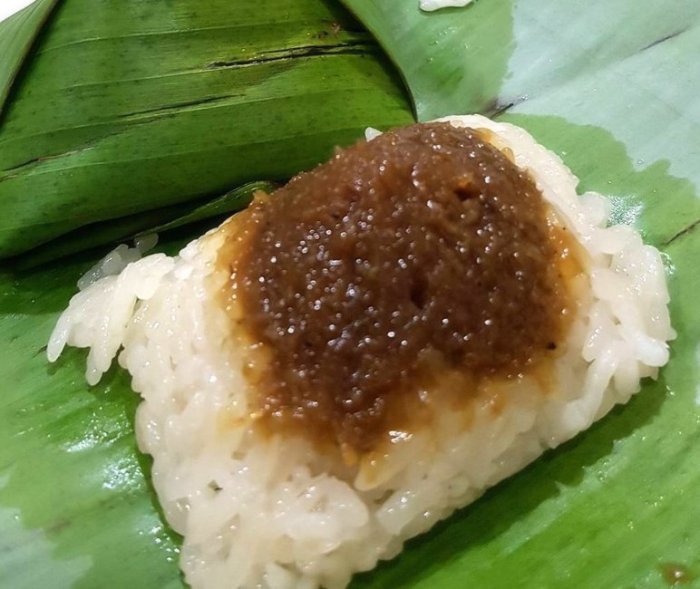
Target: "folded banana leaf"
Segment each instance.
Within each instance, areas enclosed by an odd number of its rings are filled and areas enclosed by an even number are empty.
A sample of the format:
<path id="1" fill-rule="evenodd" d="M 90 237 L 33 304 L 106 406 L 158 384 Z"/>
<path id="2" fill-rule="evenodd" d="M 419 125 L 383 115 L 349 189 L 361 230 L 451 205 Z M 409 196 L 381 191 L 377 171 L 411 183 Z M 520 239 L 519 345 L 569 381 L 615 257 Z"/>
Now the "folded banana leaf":
<path id="1" fill-rule="evenodd" d="M 208 222 L 206 229 L 248 205 L 256 191 L 271 193 L 278 185 L 264 181 L 245 184 L 216 198 L 184 203 L 129 216 L 83 226 L 57 239 L 37 247 L 13 260 L 14 267 L 24 270 L 37 267 L 72 254 L 98 248 L 104 244 L 115 243 L 127 236 L 141 237 L 148 234 L 163 235 L 184 227 L 194 230 L 190 225 Z"/>
<path id="2" fill-rule="evenodd" d="M 461 588 L 465 587 L 600 588 L 695 586 L 700 575 L 700 509 L 696 489 L 700 487 L 700 410 L 696 401 L 699 382 L 700 310 L 694 298 L 700 287 L 696 261 L 700 259 L 698 137 L 700 133 L 700 70 L 695 61 L 700 52 L 700 8 L 694 0 L 670 3 L 623 0 L 582 4 L 574 0 L 481 0 L 466 8 L 422 15 L 413 1 L 345 0 L 386 49 L 406 80 L 421 118 L 479 109 L 520 124 L 561 155 L 587 188 L 612 195 L 617 220 L 636 225 L 667 257 L 672 301 L 672 318 L 679 337 L 672 345 L 672 358 L 657 382 L 647 382 L 638 396 L 571 442 L 544 457 L 408 546 L 399 558 L 353 580 L 353 589 Z M 114 369 L 100 386 L 88 388 L 83 380 L 84 354 L 71 349 L 57 366 L 47 367 L 43 348 L 57 316 L 75 290 L 75 281 L 95 260 L 89 255 L 56 263 L 45 270 L 19 271 L 8 266 L 0 276 L 0 370 L 4 384 L 0 411 L 0 587 L 184 587 L 177 566 L 179 539 L 163 524 L 149 480 L 149 459 L 138 453 L 133 436 L 133 416 L 137 401 L 122 373 Z M 326 137 L 329 145 L 351 134 L 329 116 Z M 110 5 L 117 18 L 116 0 L 92 3 L 101 19 Z M 284 100 L 271 111 L 281 118 L 290 116 Z M 172 15 L 160 27 L 177 20 L 180 9 L 167 2 Z M 72 5 L 68 0 L 55 12 L 58 19 Z M 346 116 L 339 101 L 335 106 L 339 118 Z M 199 2 L 199 12 L 207 13 L 207 3 Z M 154 9 L 162 4 L 150 2 L 141 7 Z M 280 141 L 294 141 L 290 131 Z"/>
<path id="3" fill-rule="evenodd" d="M 23 64 L 43 26 L 50 15 L 56 4 L 57 0 L 38 0 L 13 18 L 4 23 L 0 29 L 0 56 L 4 56 L 0 62 L 0 114 L 2 114 L 5 104 L 8 99 L 11 89 L 20 71 Z"/>
<path id="4" fill-rule="evenodd" d="M 0 71 L 0 97 L 7 95 L 0 121 L 0 257 L 18 254 L 82 226 L 223 194 L 249 181 L 285 178 L 328 157 L 336 145 L 353 142 L 367 125 L 383 128 L 412 122 L 410 106 L 399 80 L 383 58 L 373 38 L 337 3 L 314 0 L 225 0 L 163 2 L 63 0 L 48 15 L 53 3 L 46 0 L 0 25 L 0 39 L 20 36 L 2 55 L 7 75 Z"/>

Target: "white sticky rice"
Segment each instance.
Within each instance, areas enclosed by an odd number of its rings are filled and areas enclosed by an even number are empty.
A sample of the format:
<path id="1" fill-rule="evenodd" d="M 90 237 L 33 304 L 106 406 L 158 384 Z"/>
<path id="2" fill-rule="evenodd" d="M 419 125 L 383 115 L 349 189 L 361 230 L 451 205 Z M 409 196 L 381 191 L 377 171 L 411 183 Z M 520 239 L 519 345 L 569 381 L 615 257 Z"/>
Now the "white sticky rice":
<path id="1" fill-rule="evenodd" d="M 568 440 L 639 390 L 642 377 L 654 377 L 670 356 L 666 342 L 674 337 L 667 308 L 668 297 L 661 255 L 628 226 L 606 227 L 609 212 L 606 200 L 595 193 L 576 195 L 577 180 L 557 156 L 540 146 L 524 130 L 476 116 L 446 118 L 454 125 L 491 129 L 495 146 L 512 150 L 517 166 L 528 170 L 562 223 L 581 243 L 586 271 L 574 280 L 578 306 L 562 355 L 554 363 L 554 388 L 544 393 L 538 378 L 526 377 L 500 385 L 505 404 L 496 412 L 490 395 L 476 396 L 468 421 L 459 412 L 443 411 L 434 426 L 415 433 L 397 432 L 388 452 L 351 466 L 331 462 L 304 439 L 281 435 L 263 436 L 253 426 L 254 392 L 244 378 L 245 353 L 231 339 L 229 319 L 215 295 L 228 278 L 214 261 L 227 232 L 218 229 L 191 243 L 174 259 L 158 253 L 131 263 L 117 275 L 101 278 L 74 296 L 57 325 L 48 345 L 49 360 L 56 360 L 66 345 L 89 347 L 87 382 L 97 383 L 114 358 L 133 375 L 132 386 L 143 398 L 135 421 L 140 448 L 154 457 L 153 482 L 168 521 L 184 538 L 180 565 L 192 587 L 215 589 L 281 589 L 344 588 L 356 572 L 372 569 L 379 560 L 395 557 L 406 539 L 421 533 L 504 478 L 523 468 L 546 450 Z"/>
<path id="2" fill-rule="evenodd" d="M 462 7 L 470 4 L 473 0 L 420 0 L 419 5 L 421 10 L 426 11 L 433 11 L 438 10 L 442 8 L 453 7 Z"/>

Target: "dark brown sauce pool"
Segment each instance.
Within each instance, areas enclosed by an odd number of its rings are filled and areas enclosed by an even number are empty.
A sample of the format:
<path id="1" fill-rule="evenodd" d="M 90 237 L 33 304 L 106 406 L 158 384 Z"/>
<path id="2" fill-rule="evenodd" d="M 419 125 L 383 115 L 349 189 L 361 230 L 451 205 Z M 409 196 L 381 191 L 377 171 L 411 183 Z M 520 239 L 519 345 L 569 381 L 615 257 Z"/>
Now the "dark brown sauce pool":
<path id="1" fill-rule="evenodd" d="M 483 379 L 516 377 L 553 353 L 564 336 L 570 299 L 561 265 L 562 239 L 547 221 L 547 207 L 530 176 L 517 168 L 507 156 L 487 142 L 485 132 L 455 128 L 444 122 L 402 128 L 339 152 L 328 162 L 296 177 L 272 195 L 259 195 L 247 211 L 235 218 L 236 229 L 218 257 L 232 275 L 225 296 L 237 302 L 236 324 L 264 355 L 265 363 L 255 376 L 261 422 L 273 429 L 288 428 L 355 453 L 364 453 L 376 447 L 392 427 L 418 427 L 421 391 L 446 373 L 458 376 L 458 395 L 466 399 Z"/>

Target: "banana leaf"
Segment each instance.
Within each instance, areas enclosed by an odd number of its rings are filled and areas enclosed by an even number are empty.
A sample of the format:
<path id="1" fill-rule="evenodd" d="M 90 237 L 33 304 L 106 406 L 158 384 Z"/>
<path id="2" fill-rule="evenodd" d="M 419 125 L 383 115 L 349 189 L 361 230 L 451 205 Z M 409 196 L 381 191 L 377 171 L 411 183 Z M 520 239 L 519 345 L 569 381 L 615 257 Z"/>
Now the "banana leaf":
<path id="1" fill-rule="evenodd" d="M 217 198 L 179 204 L 107 221 L 100 222 L 81 227 L 57 239 L 35 248 L 13 260 L 13 264 L 20 269 L 34 268 L 69 255 L 91 249 L 96 249 L 104 244 L 115 243 L 127 237 L 136 237 L 148 234 L 158 234 L 169 233 L 180 228 L 210 220 L 209 226 L 248 205 L 256 191 L 271 192 L 278 186 L 270 182 L 252 182 L 232 190 Z"/>
<path id="2" fill-rule="evenodd" d="M 700 68 L 694 63 L 700 50 L 696 2 L 644 3 L 622 0 L 582 5 L 572 0 L 553 3 L 542 0 L 480 0 L 470 7 L 423 15 L 415 2 L 345 0 L 386 49 L 407 82 L 421 118 L 480 109 L 523 126 L 560 155 L 581 179 L 583 189 L 598 190 L 612 196 L 617 220 L 636 225 L 666 256 L 672 300 L 672 318 L 679 335 L 672 347 L 672 358 L 657 382 L 646 382 L 637 396 L 571 442 L 545 456 L 410 544 L 399 558 L 353 580 L 353 589 L 495 587 L 570 588 L 656 588 L 695 583 L 700 573 L 700 509 L 695 489 L 700 487 L 700 461 L 694 451 L 700 442 L 700 408 L 697 404 L 700 310 L 694 298 L 699 290 L 700 230 L 698 147 Z M 123 373 L 114 369 L 100 386 L 88 388 L 83 379 L 84 353 L 71 349 L 57 366 L 47 367 L 43 348 L 56 318 L 74 291 L 76 278 L 95 261 L 87 254 L 38 270 L 20 271 L 8 265 L 0 276 L 0 373 L 5 384 L 0 412 L 0 587 L 184 587 L 177 566 L 179 539 L 163 523 L 149 479 L 150 460 L 136 451 L 132 419 L 137 402 Z M 491 54 L 493 67 L 483 64 Z"/>
<path id="3" fill-rule="evenodd" d="M 337 3 L 309 0 L 208 0 L 204 9 L 198 0 L 183 0 L 176 3 L 102 0 L 63 0 L 46 21 L 33 17 L 36 39 L 28 52 L 22 43 L 7 57 L 16 75 L 0 77 L 1 91 L 10 94 L 0 121 L 0 257 L 18 254 L 83 226 L 222 194 L 252 180 L 284 179 L 329 157 L 334 147 L 353 141 L 367 125 L 383 128 L 412 122 L 411 108 L 400 83 L 371 36 Z M 9 37 L 27 11 L 0 25 L 0 39 Z"/>
<path id="4" fill-rule="evenodd" d="M 4 56 L 0 62 L 0 116 L 8 98 L 12 87 L 18 75 L 20 70 L 44 24 L 50 15 L 56 4 L 57 0 L 39 0 L 17 14 L 2 25 L 0 37 L 0 56 Z"/>

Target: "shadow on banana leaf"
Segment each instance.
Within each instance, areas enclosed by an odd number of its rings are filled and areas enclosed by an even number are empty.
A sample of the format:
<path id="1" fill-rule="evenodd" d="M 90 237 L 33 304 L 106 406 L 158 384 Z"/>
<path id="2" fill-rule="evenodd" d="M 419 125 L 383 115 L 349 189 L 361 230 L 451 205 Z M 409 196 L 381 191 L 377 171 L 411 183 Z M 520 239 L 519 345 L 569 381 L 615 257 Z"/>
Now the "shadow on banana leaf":
<path id="1" fill-rule="evenodd" d="M 258 191 L 270 193 L 278 186 L 271 182 L 251 182 L 221 194 L 198 201 L 164 208 L 118 219 L 90 224 L 34 249 L 13 260 L 14 265 L 21 270 L 29 270 L 77 253 L 88 251 L 91 259 L 100 251 L 99 247 L 150 234 L 166 234 L 172 239 L 173 234 L 194 235 L 205 232 L 228 216 L 246 207 Z"/>

